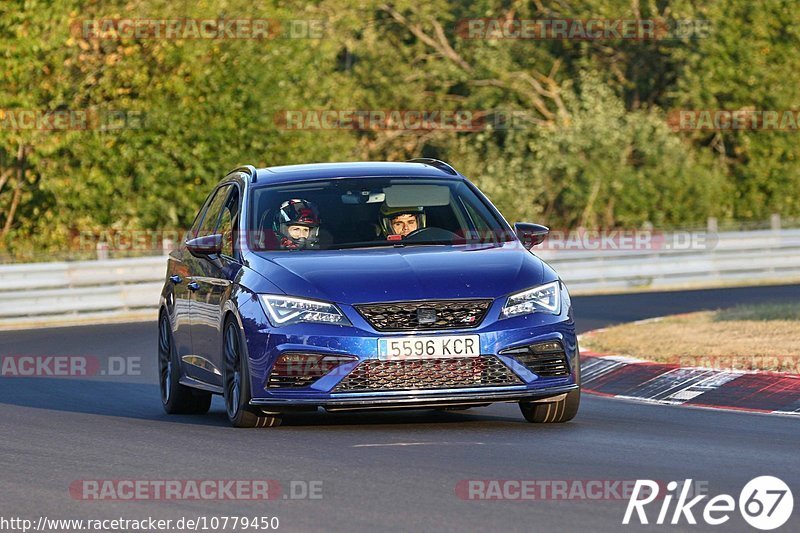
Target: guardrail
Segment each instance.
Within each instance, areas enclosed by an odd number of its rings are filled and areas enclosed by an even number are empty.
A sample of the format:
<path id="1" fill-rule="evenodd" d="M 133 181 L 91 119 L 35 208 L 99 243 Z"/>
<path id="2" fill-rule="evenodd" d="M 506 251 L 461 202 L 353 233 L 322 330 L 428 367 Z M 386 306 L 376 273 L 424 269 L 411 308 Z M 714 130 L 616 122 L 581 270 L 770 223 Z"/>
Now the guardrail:
<path id="1" fill-rule="evenodd" d="M 0 323 L 8 323 L 20 318 L 57 319 L 70 319 L 86 313 L 111 315 L 120 315 L 132 312 L 156 309 L 166 270 L 166 256 L 94 261 L 19 264 L 0 266 Z"/>
<path id="2" fill-rule="evenodd" d="M 644 250 L 569 250 L 569 242 L 550 242 L 545 249 L 535 253 L 557 269 L 573 293 L 621 290 L 640 287 L 666 288 L 672 286 L 699 285 L 741 280 L 757 281 L 800 277 L 800 230 L 766 230 L 762 231 L 720 233 L 715 244 L 710 238 L 707 249 L 673 248 L 675 234 L 664 234 L 665 240 L 656 248 Z M 30 321 L 57 323 L 87 315 L 105 317 L 121 316 L 133 312 L 152 311 L 156 309 L 166 270 L 166 256 L 140 258 L 73 262 L 20 264 L 0 266 L 0 324 L 18 324 Z"/>
<path id="3" fill-rule="evenodd" d="M 667 248 L 679 241 L 685 241 L 684 234 L 666 234 L 662 247 L 645 250 L 553 250 L 558 244 L 554 243 L 537 255 L 555 267 L 572 292 L 590 292 L 643 287 L 664 288 L 678 286 L 710 284 L 748 280 L 758 281 L 800 277 L 800 229 L 720 233 L 709 235 L 706 249 Z"/>

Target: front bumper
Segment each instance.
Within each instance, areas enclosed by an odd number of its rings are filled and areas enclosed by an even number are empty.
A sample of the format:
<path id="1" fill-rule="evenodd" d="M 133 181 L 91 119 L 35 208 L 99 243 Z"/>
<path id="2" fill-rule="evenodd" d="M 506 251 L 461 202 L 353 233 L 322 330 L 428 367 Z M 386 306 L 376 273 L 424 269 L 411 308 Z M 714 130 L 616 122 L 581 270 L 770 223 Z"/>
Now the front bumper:
<path id="1" fill-rule="evenodd" d="M 320 407 L 331 410 L 417 408 L 481 405 L 497 402 L 535 401 L 559 396 L 579 388 L 579 358 L 574 323 L 566 305 L 562 315 L 531 315 L 501 320 L 486 320 L 479 328 L 426 332 L 419 335 L 480 335 L 480 357 L 492 357 L 502 362 L 518 379 L 515 384 L 468 386 L 449 388 L 418 388 L 406 390 L 337 391 L 337 385 L 364 361 L 379 360 L 376 347 L 379 338 L 393 336 L 413 336 L 413 333 L 380 333 L 373 330 L 351 309 L 343 308 L 353 326 L 311 325 L 306 324 L 274 329 L 269 325 L 258 302 L 240 307 L 247 320 L 243 320 L 249 363 L 252 404 L 268 412 L 315 409 Z M 318 379 L 308 386 L 296 388 L 269 388 L 267 384 L 272 367 L 281 355 L 289 352 L 303 352 L 324 355 L 354 356 L 358 359 Z M 547 377 L 534 374 L 513 356 L 502 354 L 505 350 L 540 342 L 556 340 L 563 345 L 569 370 L 569 375 Z M 496 316 L 500 309 L 490 309 L 489 316 Z"/>
<path id="2" fill-rule="evenodd" d="M 280 412 L 294 408 L 313 408 L 322 407 L 329 411 L 376 409 L 402 409 L 446 407 L 481 405 L 499 402 L 515 402 L 526 401 L 533 402 L 559 396 L 578 389 L 576 383 L 537 390 L 530 390 L 524 387 L 506 387 L 489 390 L 485 388 L 478 388 L 455 391 L 443 391 L 439 389 L 412 391 L 408 393 L 389 396 L 378 394 L 364 393 L 335 395 L 327 399 L 301 398 L 258 398 L 251 400 L 250 404 L 259 407 L 268 412 Z"/>

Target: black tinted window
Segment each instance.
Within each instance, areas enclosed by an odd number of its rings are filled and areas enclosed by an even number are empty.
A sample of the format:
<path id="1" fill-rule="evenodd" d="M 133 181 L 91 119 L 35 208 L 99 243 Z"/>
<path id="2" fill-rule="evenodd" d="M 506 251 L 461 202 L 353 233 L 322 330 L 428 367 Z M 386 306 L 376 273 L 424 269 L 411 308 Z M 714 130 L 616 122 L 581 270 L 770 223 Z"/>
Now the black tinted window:
<path id="1" fill-rule="evenodd" d="M 331 249 L 393 245 L 458 244 L 487 239 L 494 242 L 510 239 L 497 217 L 467 185 L 457 180 L 434 180 L 391 178 L 363 178 L 305 182 L 261 187 L 253 190 L 248 233 L 251 247 L 258 250 L 309 249 Z M 298 239 L 289 234 L 293 220 L 289 205 L 311 207 L 318 213 L 318 224 L 314 217 L 304 223 L 300 221 L 296 225 L 311 228 L 297 233 Z"/>
<path id="2" fill-rule="evenodd" d="M 221 214 L 231 188 L 230 184 L 217 189 L 217 190 L 206 211 L 201 222 L 196 236 L 202 237 L 214 234 L 217 228 Z"/>
<path id="3" fill-rule="evenodd" d="M 218 226 L 214 233 L 218 233 L 223 236 L 222 247 L 222 254 L 230 257 L 234 257 L 235 247 L 235 226 L 237 219 L 239 208 L 239 196 L 237 187 L 231 187 L 231 192 L 223 208 Z"/>

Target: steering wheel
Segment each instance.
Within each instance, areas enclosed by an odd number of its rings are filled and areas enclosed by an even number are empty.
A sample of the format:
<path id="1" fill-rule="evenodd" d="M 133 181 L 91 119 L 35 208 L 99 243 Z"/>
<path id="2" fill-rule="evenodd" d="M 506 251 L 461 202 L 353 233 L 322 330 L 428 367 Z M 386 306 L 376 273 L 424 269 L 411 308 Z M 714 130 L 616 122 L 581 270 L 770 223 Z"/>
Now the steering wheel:
<path id="1" fill-rule="evenodd" d="M 458 239 L 458 235 L 448 230 L 435 227 L 427 227 L 423 228 L 420 228 L 409 233 L 403 240 L 404 241 L 422 242 L 427 241 L 444 241 Z"/>

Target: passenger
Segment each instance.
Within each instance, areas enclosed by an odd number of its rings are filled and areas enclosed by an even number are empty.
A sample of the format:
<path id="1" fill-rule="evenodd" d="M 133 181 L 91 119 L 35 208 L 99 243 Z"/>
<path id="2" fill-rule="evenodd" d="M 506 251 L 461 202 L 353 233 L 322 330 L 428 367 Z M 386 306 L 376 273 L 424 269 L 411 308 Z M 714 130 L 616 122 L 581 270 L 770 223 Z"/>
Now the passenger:
<path id="1" fill-rule="evenodd" d="M 280 249 L 313 249 L 319 247 L 319 230 L 321 222 L 316 205 L 309 201 L 301 199 L 292 199 L 282 203 L 273 220 L 273 230 L 279 241 Z"/>

